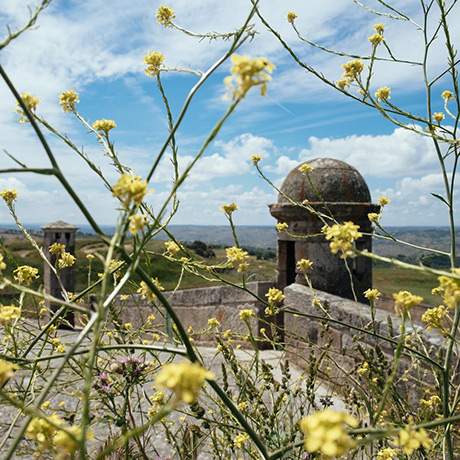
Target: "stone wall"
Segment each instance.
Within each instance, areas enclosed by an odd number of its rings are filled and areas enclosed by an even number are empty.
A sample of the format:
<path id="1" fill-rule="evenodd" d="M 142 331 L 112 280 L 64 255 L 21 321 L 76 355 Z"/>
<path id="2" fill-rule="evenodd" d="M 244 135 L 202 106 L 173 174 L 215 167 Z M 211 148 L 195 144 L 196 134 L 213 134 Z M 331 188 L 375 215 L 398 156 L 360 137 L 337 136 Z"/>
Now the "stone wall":
<path id="1" fill-rule="evenodd" d="M 370 306 L 320 291 L 313 292 L 309 287 L 298 284 L 293 284 L 285 288 L 285 309 L 294 310 L 300 314 L 311 315 L 307 317 L 285 312 L 284 318 L 286 347 L 292 360 L 303 367 L 308 366 L 310 351 L 328 347 L 333 360 L 325 360 L 324 365 L 328 367 L 327 375 L 332 375 L 332 380 L 337 376 L 336 384 L 344 383 L 344 372 L 354 372 L 363 361 L 363 357 L 358 351 L 358 347 L 368 350 L 373 349 L 378 345 L 383 354 L 390 358 L 393 354 L 396 344 L 349 327 L 330 321 L 321 321 L 320 317 L 324 317 L 325 313 L 313 303 L 314 295 L 327 307 L 330 318 L 351 325 L 356 328 L 365 329 L 370 323 L 372 319 Z M 384 337 L 391 337 L 397 342 L 401 320 L 399 316 L 386 310 L 377 309 L 375 313 L 376 327 L 376 333 Z M 440 335 L 434 332 L 427 332 L 420 326 L 405 325 L 408 333 L 417 328 L 418 333 L 426 348 L 431 356 L 441 355 L 443 339 Z M 411 373 L 412 365 L 407 356 L 403 356 L 400 363 L 400 373 L 407 370 Z M 414 342 L 413 349 L 423 350 L 419 343 Z M 426 380 L 430 378 L 431 371 L 427 368 Z M 419 364 L 424 364 L 424 360 L 418 360 Z M 340 375 L 341 381 L 337 380 Z"/>
<path id="2" fill-rule="evenodd" d="M 251 308 L 258 314 L 261 304 L 255 297 L 240 289 L 229 286 L 219 286 L 201 288 L 178 290 L 174 292 L 164 292 L 185 328 L 191 326 L 195 332 L 206 329 L 208 318 L 217 318 L 221 324 L 221 330 L 232 329 L 232 331 L 246 333 L 244 324 L 239 318 L 239 310 Z M 126 300 L 117 299 L 115 303 L 119 308 L 122 322 L 131 322 L 135 328 L 143 323 L 149 314 L 155 313 L 147 300 L 143 300 L 138 294 L 129 296 Z M 273 286 L 273 282 L 252 282 L 247 285 L 248 289 L 260 298 L 264 298 L 269 288 Z M 196 340 L 202 338 L 206 342 L 207 337 L 196 336 Z M 163 311 L 160 305 L 159 310 Z"/>

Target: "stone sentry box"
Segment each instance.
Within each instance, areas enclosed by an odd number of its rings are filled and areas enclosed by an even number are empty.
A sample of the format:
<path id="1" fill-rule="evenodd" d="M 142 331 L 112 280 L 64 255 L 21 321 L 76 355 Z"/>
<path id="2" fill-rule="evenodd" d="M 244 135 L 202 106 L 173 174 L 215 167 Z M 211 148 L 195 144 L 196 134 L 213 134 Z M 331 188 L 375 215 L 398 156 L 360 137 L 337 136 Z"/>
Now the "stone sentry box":
<path id="1" fill-rule="evenodd" d="M 296 272 L 296 262 L 304 257 L 315 263 L 309 275 L 312 285 L 316 289 L 350 299 L 354 298 L 349 275 L 343 260 L 331 253 L 328 242 L 321 233 L 324 223 L 316 214 L 294 204 L 308 201 L 308 205 L 321 213 L 331 216 L 338 222 L 351 221 L 359 226 L 362 233 L 370 233 L 373 229 L 367 213 L 379 212 L 379 206 L 371 203 L 371 196 L 366 182 L 356 169 L 344 162 L 335 159 L 321 158 L 304 162 L 314 169 L 307 175 L 300 172 L 297 166 L 288 175 L 281 186 L 278 202 L 269 206 L 271 215 L 279 221 L 289 224 L 288 232 L 278 232 L 278 287 L 282 289 L 294 283 L 306 284 L 304 276 Z M 358 301 L 366 302 L 363 292 L 372 286 L 372 260 L 364 257 L 349 258 L 348 260 Z M 372 236 L 364 236 L 355 242 L 357 249 L 372 251 Z"/>
<path id="2" fill-rule="evenodd" d="M 75 256 L 75 245 L 76 233 L 78 228 L 72 225 L 62 221 L 58 221 L 46 225 L 42 227 L 44 234 L 44 251 L 47 258 L 54 267 L 55 265 L 57 256 L 49 253 L 49 247 L 54 243 L 61 243 L 65 245 L 65 250 Z M 55 274 L 51 270 L 49 266 L 45 262 L 44 267 L 44 282 L 45 292 L 59 299 L 63 298 L 62 292 Z M 63 286 L 67 292 L 75 292 L 75 270 L 71 267 L 60 270 L 60 279 Z M 74 325 L 74 313 L 70 311 L 66 314 L 65 319 L 72 325 Z M 47 307 L 54 311 L 59 307 L 47 301 Z"/>

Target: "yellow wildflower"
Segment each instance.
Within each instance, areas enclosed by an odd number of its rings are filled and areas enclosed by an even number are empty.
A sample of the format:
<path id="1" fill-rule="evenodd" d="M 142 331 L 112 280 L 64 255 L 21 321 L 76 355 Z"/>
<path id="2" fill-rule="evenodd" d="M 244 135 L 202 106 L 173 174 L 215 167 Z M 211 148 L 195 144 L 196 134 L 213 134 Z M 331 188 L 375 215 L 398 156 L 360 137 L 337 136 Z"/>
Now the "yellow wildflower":
<path id="1" fill-rule="evenodd" d="M 407 313 L 411 308 L 420 304 L 424 300 L 423 297 L 415 295 L 408 291 L 404 290 L 393 294 L 393 298 L 395 302 L 395 308 L 396 312 L 403 314 Z"/>
<path id="2" fill-rule="evenodd" d="M 136 214 L 129 217 L 129 230 L 134 236 L 138 232 L 143 229 L 143 228 L 146 224 L 146 219 L 144 215 L 142 214 Z"/>
<path id="3" fill-rule="evenodd" d="M 368 213 L 368 218 L 370 222 L 378 223 L 376 222 L 378 222 L 380 218 L 380 214 L 376 213 Z"/>
<path id="4" fill-rule="evenodd" d="M 243 412 L 244 411 L 248 409 L 249 405 L 250 404 L 246 401 L 239 402 L 237 406 L 239 410 Z"/>
<path id="5" fill-rule="evenodd" d="M 79 102 L 79 97 L 78 93 L 74 90 L 69 90 L 62 92 L 59 98 L 59 102 L 64 112 L 71 112 L 75 111 L 76 104 Z"/>
<path id="6" fill-rule="evenodd" d="M 313 167 L 308 163 L 307 162 L 302 164 L 297 169 L 303 174 L 308 174 L 313 171 Z"/>
<path id="7" fill-rule="evenodd" d="M 33 113 L 37 108 L 39 103 L 39 99 L 36 97 L 28 93 L 22 93 L 21 96 L 22 101 L 29 111 Z M 24 123 L 28 121 L 28 119 L 20 104 L 18 101 L 16 110 L 19 115 L 21 116 L 19 120 L 20 123 Z"/>
<path id="8" fill-rule="evenodd" d="M 171 389 L 174 393 L 177 401 L 182 401 L 189 404 L 195 402 L 202 387 L 206 379 L 214 379 L 214 374 L 204 368 L 199 364 L 186 361 L 179 363 L 171 363 L 163 366 L 156 378 L 155 384 L 157 387 Z"/>
<path id="9" fill-rule="evenodd" d="M 55 242 L 49 246 L 49 250 L 50 254 L 58 255 L 65 251 L 65 244 Z"/>
<path id="10" fill-rule="evenodd" d="M 17 197 L 17 191 L 14 189 L 5 189 L 0 192 L 0 195 L 8 206 L 11 206 L 16 199 Z"/>
<path id="11" fill-rule="evenodd" d="M 298 16 L 295 12 L 291 11 L 290 10 L 287 14 L 287 19 L 289 23 L 293 24 L 295 20 L 296 20 Z"/>
<path id="12" fill-rule="evenodd" d="M 4 257 L 1 253 L 0 256 L 0 272 L 6 269 L 6 263 L 4 261 Z M 0 275 L 1 277 L 1 273 Z"/>
<path id="13" fill-rule="evenodd" d="M 300 428 L 304 435 L 304 449 L 311 453 L 319 453 L 328 458 L 334 458 L 342 456 L 355 446 L 354 441 L 347 432 L 348 427 L 357 428 L 358 422 L 355 418 L 348 414 L 343 412 L 339 412 L 332 409 L 326 409 L 320 412 L 317 412 L 301 419 L 300 424 Z"/>
<path id="14" fill-rule="evenodd" d="M 352 80 L 357 79 L 364 69 L 364 65 L 362 61 L 359 59 L 354 59 L 342 65 L 342 66 L 344 70 L 344 78 L 348 78 Z"/>
<path id="15" fill-rule="evenodd" d="M 375 96 L 377 100 L 382 100 L 384 101 L 390 99 L 391 91 L 391 90 L 389 87 L 385 86 L 377 89 L 375 93 Z"/>
<path id="16" fill-rule="evenodd" d="M 250 309 L 241 309 L 239 313 L 239 318 L 242 320 L 247 320 L 256 316 L 254 310 Z"/>
<path id="17" fill-rule="evenodd" d="M 24 266 L 20 266 L 13 271 L 13 276 L 14 280 L 23 285 L 28 286 L 35 280 L 39 278 L 38 269 L 27 265 L 22 265 Z"/>
<path id="18" fill-rule="evenodd" d="M 181 250 L 181 248 L 176 242 L 172 241 L 166 241 L 164 244 L 164 245 L 166 249 L 166 254 L 171 255 L 169 256 L 174 256 L 180 252 Z"/>
<path id="19" fill-rule="evenodd" d="M 235 447 L 240 449 L 243 447 L 244 443 L 248 441 L 249 439 L 249 435 L 246 433 L 239 433 L 235 438 L 233 442 Z"/>
<path id="20" fill-rule="evenodd" d="M 165 57 L 161 52 L 157 51 L 153 51 L 148 54 L 144 57 L 144 62 L 146 65 L 145 73 L 149 76 L 154 77 L 159 73 L 162 65 L 165 59 Z"/>
<path id="21" fill-rule="evenodd" d="M 233 93 L 234 99 L 243 98 L 253 86 L 261 86 L 261 95 L 265 95 L 266 93 L 268 83 L 271 79 L 270 75 L 275 67 L 269 60 L 263 57 L 255 58 L 233 54 L 231 58 L 233 64 L 231 70 L 232 75 L 226 78 L 225 82 L 227 86 Z"/>
<path id="22" fill-rule="evenodd" d="M 14 372 L 17 368 L 17 366 L 7 361 L 0 359 L 0 386 L 1 386 L 7 382 L 8 380 L 14 376 Z"/>
<path id="23" fill-rule="evenodd" d="M 443 303 L 450 309 L 455 309 L 460 301 L 460 287 L 459 282 L 447 276 L 438 276 L 439 286 L 433 289 L 432 292 L 435 295 L 440 295 L 443 299 Z"/>
<path id="24" fill-rule="evenodd" d="M 394 449 L 389 447 L 387 448 L 382 449 L 377 453 L 376 460 L 393 460 L 397 459 L 397 451 Z"/>
<path id="25" fill-rule="evenodd" d="M 61 269 L 67 268 L 72 266 L 75 264 L 76 258 L 70 253 L 66 251 L 62 252 L 58 260 L 58 268 Z"/>
<path id="26" fill-rule="evenodd" d="M 439 123 L 445 119 L 445 116 L 443 112 L 436 112 L 432 114 L 434 115 L 433 116 L 434 120 L 438 122 Z"/>
<path id="27" fill-rule="evenodd" d="M 433 395 L 427 399 L 423 399 L 423 397 L 420 401 L 420 405 L 423 407 L 430 409 L 434 409 L 440 405 L 441 401 L 440 397 L 436 395 Z"/>
<path id="28" fill-rule="evenodd" d="M 87 254 L 86 256 L 87 260 L 91 261 L 95 259 L 95 256 L 92 254 Z"/>
<path id="29" fill-rule="evenodd" d="M 273 287 L 274 288 L 270 288 L 268 292 L 265 296 L 267 297 L 268 301 L 269 304 L 273 305 L 277 305 L 281 303 L 284 299 L 285 297 L 282 291 L 278 289 Z"/>
<path id="30" fill-rule="evenodd" d="M 445 102 L 448 102 L 453 96 L 452 92 L 448 90 L 444 90 L 441 95 Z"/>
<path id="31" fill-rule="evenodd" d="M 350 85 L 351 84 L 351 80 L 348 78 L 342 78 L 336 81 L 336 85 L 339 89 L 343 90 L 347 89 Z"/>
<path id="32" fill-rule="evenodd" d="M 211 318 L 207 320 L 208 327 L 212 328 L 216 328 L 220 326 L 220 322 L 215 318 Z"/>
<path id="33" fill-rule="evenodd" d="M 231 216 L 231 214 L 237 210 L 238 210 L 238 206 L 236 203 L 232 202 L 232 203 L 222 205 L 221 209 L 227 216 Z"/>
<path id="34" fill-rule="evenodd" d="M 13 322 L 18 318 L 21 316 L 21 310 L 20 308 L 13 305 L 9 305 L 5 306 L 0 306 L 0 325 L 5 325 Z"/>
<path id="35" fill-rule="evenodd" d="M 369 42 L 374 46 L 376 46 L 380 44 L 384 39 L 383 35 L 379 33 L 375 33 L 368 37 Z"/>
<path id="36" fill-rule="evenodd" d="M 370 288 L 363 292 L 365 298 L 372 302 L 374 302 L 380 298 L 381 297 L 381 293 L 378 289 L 374 288 L 372 289 Z"/>
<path id="37" fill-rule="evenodd" d="M 427 432 L 423 428 L 417 429 L 409 425 L 399 431 L 398 437 L 394 439 L 394 443 L 401 448 L 406 455 L 410 455 L 419 448 L 423 447 L 426 449 L 431 449 L 432 442 L 428 436 Z"/>
<path id="38" fill-rule="evenodd" d="M 81 439 L 82 435 L 81 431 L 81 427 L 76 425 L 71 426 L 66 428 L 67 432 L 60 430 L 54 435 L 53 439 L 53 443 L 56 449 L 57 453 L 57 458 L 67 459 L 76 451 L 79 445 L 77 441 Z M 91 431 L 88 431 L 85 439 L 91 439 L 93 436 Z M 68 433 L 71 433 L 76 439 L 76 440 L 71 437 Z"/>
<path id="39" fill-rule="evenodd" d="M 250 159 L 251 159 L 252 163 L 255 165 L 256 165 L 262 160 L 262 156 L 258 154 L 253 154 Z"/>
<path id="40" fill-rule="evenodd" d="M 42 418 L 34 417 L 29 424 L 25 436 L 36 442 L 39 451 L 43 451 L 47 449 L 51 449 L 53 446 L 53 438 L 58 429 L 54 425 L 62 426 L 64 422 L 57 414 L 52 414 L 46 418 Z"/>
<path id="41" fill-rule="evenodd" d="M 391 202 L 389 198 L 385 196 L 380 196 L 378 200 L 378 204 L 382 207 L 386 206 L 387 205 Z"/>
<path id="42" fill-rule="evenodd" d="M 157 9 L 156 14 L 156 19 L 158 23 L 166 27 L 170 27 L 172 23 L 172 20 L 176 18 L 175 13 L 173 9 L 167 6 L 162 5 Z"/>
<path id="43" fill-rule="evenodd" d="M 249 266 L 248 261 L 249 257 L 247 252 L 240 248 L 234 246 L 226 249 L 226 253 L 227 261 L 233 268 L 237 268 L 238 272 L 243 272 L 247 270 Z"/>
<path id="44" fill-rule="evenodd" d="M 305 259 L 303 258 L 299 260 L 296 265 L 298 271 L 305 273 L 311 269 L 313 265 L 313 262 L 308 259 Z"/>
<path id="45" fill-rule="evenodd" d="M 108 135 L 109 131 L 117 127 L 115 120 L 101 119 L 100 120 L 96 120 L 93 124 L 93 129 L 97 131 L 102 132 L 106 135 Z"/>
<path id="46" fill-rule="evenodd" d="M 155 302 L 157 298 L 156 294 L 154 293 L 144 281 L 140 281 L 140 286 L 137 291 L 141 296 L 142 299 L 148 300 L 151 302 Z M 159 291 L 164 291 L 164 287 L 161 284 L 158 278 L 153 278 L 152 280 L 153 284 L 157 287 Z"/>
<path id="47" fill-rule="evenodd" d="M 439 305 L 439 306 L 427 309 L 422 315 L 421 320 L 426 324 L 428 329 L 435 328 L 442 328 L 442 322 L 447 316 L 447 307 L 443 305 Z"/>
<path id="48" fill-rule="evenodd" d="M 374 25 L 374 29 L 377 33 L 382 34 L 383 34 L 384 30 L 384 24 L 380 23 L 378 23 Z"/>
<path id="49" fill-rule="evenodd" d="M 164 392 L 160 390 L 157 390 L 151 397 L 150 395 L 150 400 L 154 403 L 162 404 L 164 401 L 166 396 Z"/>
<path id="50" fill-rule="evenodd" d="M 123 329 L 125 329 L 126 331 L 130 331 L 134 328 L 133 327 L 132 323 L 128 322 L 123 324 Z"/>
<path id="51" fill-rule="evenodd" d="M 113 195 L 121 200 L 124 206 L 127 207 L 133 202 L 139 206 L 147 192 L 147 182 L 139 177 L 131 174 L 126 173 L 121 175 L 117 182 L 113 187 Z"/>
<path id="52" fill-rule="evenodd" d="M 280 222 L 275 225 L 277 232 L 282 232 L 286 231 L 289 227 L 289 225 L 285 222 Z"/>
<path id="53" fill-rule="evenodd" d="M 352 222 L 345 222 L 342 224 L 335 224 L 331 226 L 324 226 L 321 231 L 325 234 L 325 238 L 330 241 L 330 249 L 333 254 L 341 253 L 341 257 L 345 258 L 353 255 L 353 243 L 363 235 L 358 231 L 360 227 Z"/>
<path id="54" fill-rule="evenodd" d="M 369 365 L 367 361 L 364 361 L 357 370 L 358 375 L 363 376 L 369 373 Z"/>

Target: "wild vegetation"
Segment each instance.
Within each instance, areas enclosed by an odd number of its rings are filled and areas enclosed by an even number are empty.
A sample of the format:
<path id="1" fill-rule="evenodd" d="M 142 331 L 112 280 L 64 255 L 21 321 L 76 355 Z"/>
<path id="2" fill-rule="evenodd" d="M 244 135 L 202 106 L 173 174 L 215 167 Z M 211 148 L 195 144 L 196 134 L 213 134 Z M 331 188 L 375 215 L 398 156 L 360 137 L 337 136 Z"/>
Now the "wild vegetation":
<path id="1" fill-rule="evenodd" d="M 16 100 L 19 120 L 36 133 L 48 165 L 33 168 L 11 155 L 16 166 L 0 171 L 4 174 L 40 173 L 55 179 L 86 219 L 96 235 L 94 244 L 78 247 L 76 257 L 58 242 L 47 248 L 57 262 L 49 262 L 39 244 L 25 230 L 14 206 L 21 197 L 14 188 L 1 191 L 1 197 L 41 264 L 13 266 L 6 247 L 1 255 L 2 289 L 17 292 L 8 305 L 0 306 L 2 341 L 0 359 L 0 398 L 5 417 L 0 442 L 2 459 L 35 456 L 41 458 L 151 458 L 164 453 L 165 442 L 176 458 L 297 458 L 454 459 L 460 456 L 459 438 L 458 331 L 460 320 L 460 272 L 457 263 L 454 197 L 459 148 L 460 95 L 457 70 L 458 60 L 448 21 L 458 9 L 457 0 L 421 0 L 419 17 L 412 18 L 390 3 L 378 0 L 379 11 L 357 1 L 353 2 L 380 20 L 369 33 L 369 55 L 356 56 L 312 42 L 297 29 L 295 11 L 287 12 L 287 19 L 306 46 L 344 57 L 343 77 L 334 82 L 302 59 L 267 20 L 257 0 L 251 0 L 244 23 L 235 31 L 224 33 L 199 33 L 186 29 L 169 6 L 159 6 L 155 20 L 167 29 L 173 27 L 196 39 L 226 40 L 227 52 L 206 70 L 167 68 L 164 54 L 156 50 L 145 55 L 145 69 L 163 98 L 169 133 L 143 178 L 121 162 L 110 135 L 118 124 L 109 118 L 90 122 L 78 111 L 79 93 L 69 89 L 58 96 L 62 110 L 75 117 L 100 145 L 118 175 L 114 184 L 82 149 L 41 115 L 38 97 L 18 92 L 6 69 L 0 65 L 0 76 Z M 253 40 L 259 27 L 268 29 L 307 76 L 318 78 L 331 88 L 381 114 L 388 122 L 431 140 L 445 186 L 444 194 L 433 197 L 445 205 L 449 221 L 449 249 L 423 248 L 426 252 L 449 258 L 450 267 L 437 268 L 357 250 L 356 241 L 363 236 L 355 222 L 339 222 L 331 213 L 319 211 L 308 202 L 289 202 L 323 221 L 322 235 L 329 243 L 330 249 L 348 268 L 352 258 L 365 257 L 426 278 L 437 301 L 420 317 L 424 327 L 415 326 L 411 314 L 424 298 L 403 286 L 393 293 L 393 308 L 399 322 L 379 332 L 374 314 L 382 293 L 375 288 L 365 292 L 373 320 L 359 327 L 332 316 L 330 306 L 316 298 L 312 301 L 322 325 L 321 341 L 313 344 L 307 336 L 296 337 L 307 350 L 300 357 L 306 370 L 299 375 L 284 358 L 279 369 L 261 357 L 260 342 L 276 350 L 283 347 L 283 335 L 273 317 L 302 314 L 283 307 L 284 293 L 274 285 L 261 302 L 264 322 L 257 323 L 255 309 L 242 309 L 238 318 L 245 332 L 223 330 L 217 318 L 209 319 L 205 331 L 213 336 L 216 346 L 211 360 L 195 342 L 195 332 L 182 323 L 163 292 L 167 270 L 181 270 L 175 288 L 190 276 L 234 286 L 255 296 L 247 287 L 259 262 L 240 245 L 233 218 L 238 209 L 236 202 L 222 205 L 234 242 L 222 252 L 216 249 L 216 260 L 198 256 L 172 235 L 169 225 L 180 205 L 176 194 L 220 131 L 251 90 L 266 95 L 275 65 L 266 58 L 241 55 L 241 47 Z M 176 132 L 187 115 L 190 103 L 210 76 L 229 61 L 232 71 L 225 81 L 229 95 L 228 106 L 186 168 L 178 165 Z M 118 219 L 114 235 L 106 234 L 63 172 L 46 138 L 58 137 L 118 201 Z M 426 93 L 426 113 L 413 113 L 398 105 L 398 96 L 388 87 L 374 87 L 375 63 L 416 66 Z M 425 51 L 421 63 L 395 57 L 391 49 L 392 37 L 386 35 L 385 22 L 400 21 L 417 30 Z M 59 299 L 42 290 L 40 266 L 46 262 L 57 277 L 84 257 L 79 280 L 87 276 L 88 286 L 72 294 L 63 288 Z M 139 328 L 120 322 L 120 306 L 115 302 L 128 286 L 148 301 L 153 312 Z M 198 79 L 177 114 L 172 112 L 162 78 L 165 71 L 188 71 Z M 161 207 L 153 209 L 145 198 L 162 159 L 169 156 L 174 168 L 170 192 Z M 332 322 L 357 333 L 348 351 L 358 359 L 350 372 L 341 366 L 329 333 Z M 379 197 L 380 211 L 367 216 L 374 225 L 373 238 L 411 247 L 415 245 L 389 233 L 381 224 L 381 215 L 390 204 L 388 197 Z M 9 33 L 0 44 L 0 51 L 33 26 L 52 0 L 43 0 L 23 28 Z M 83 329 L 68 339 L 58 330 L 70 310 L 83 315 Z M 446 61 L 443 71 L 434 73 L 430 65 L 433 43 L 444 42 Z M 302 258 L 296 267 L 307 283 L 315 264 Z M 341 380 L 343 393 L 323 394 L 320 386 Z M 251 159 L 258 174 L 275 188 L 261 168 L 263 158 L 255 151 Z M 242 361 L 237 344 L 245 343 L 253 351 Z M 39 323 L 22 313 L 37 304 Z M 162 231 L 169 237 L 161 247 L 151 240 Z M 220 358 L 220 370 L 211 373 L 207 364 Z M 298 169 L 308 178 L 312 166 L 305 162 Z M 428 331 L 439 339 L 434 348 L 426 339 Z M 278 232 L 291 232 L 287 223 L 277 222 Z M 372 347 L 363 347 L 362 336 L 374 338 Z M 434 111 L 443 102 L 443 111 Z M 383 344 L 392 351 L 385 354 Z"/>

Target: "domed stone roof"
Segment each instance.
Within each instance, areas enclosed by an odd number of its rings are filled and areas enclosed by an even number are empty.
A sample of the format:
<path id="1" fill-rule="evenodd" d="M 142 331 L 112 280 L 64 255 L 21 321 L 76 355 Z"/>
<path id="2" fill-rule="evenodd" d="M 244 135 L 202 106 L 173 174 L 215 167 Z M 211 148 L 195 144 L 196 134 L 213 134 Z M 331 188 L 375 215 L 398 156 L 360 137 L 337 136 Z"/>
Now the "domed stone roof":
<path id="1" fill-rule="evenodd" d="M 282 194 L 279 193 L 278 204 L 289 204 L 289 201 L 283 194 L 289 196 L 293 201 L 300 202 L 307 200 L 310 202 L 333 202 L 338 203 L 342 202 L 353 203 L 371 203 L 371 198 L 370 193 L 367 185 L 364 179 L 356 169 L 344 162 L 339 160 L 327 158 L 318 158 L 301 163 L 310 165 L 313 169 L 307 176 L 299 171 L 300 165 L 295 168 L 288 174 L 280 188 Z"/>

